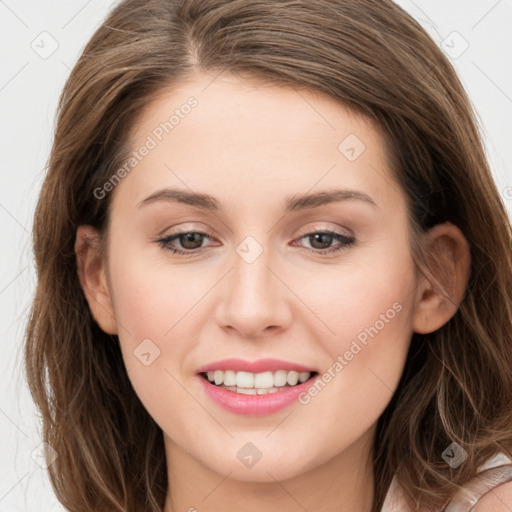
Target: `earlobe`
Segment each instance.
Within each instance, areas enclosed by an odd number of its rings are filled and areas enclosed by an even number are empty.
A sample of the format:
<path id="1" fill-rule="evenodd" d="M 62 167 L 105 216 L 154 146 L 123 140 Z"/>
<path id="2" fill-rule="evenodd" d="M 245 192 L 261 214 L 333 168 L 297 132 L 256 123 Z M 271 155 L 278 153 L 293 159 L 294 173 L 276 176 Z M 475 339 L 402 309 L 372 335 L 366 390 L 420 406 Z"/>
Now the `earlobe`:
<path id="1" fill-rule="evenodd" d="M 421 268 L 422 276 L 418 284 L 413 322 L 413 331 L 422 334 L 433 332 L 441 327 L 455 315 L 464 297 L 470 274 L 470 251 L 468 242 L 459 228 L 449 222 L 435 226 L 427 233 L 423 242 L 427 268 Z"/>
<path id="2" fill-rule="evenodd" d="M 78 227 L 75 245 L 75 252 L 77 260 L 77 267 L 80 283 L 92 314 L 94 318 L 102 330 L 108 334 L 117 334 L 117 324 L 115 319 L 114 312 L 106 275 L 106 262 L 101 250 L 100 236 L 96 229 L 90 226 L 83 225 Z"/>

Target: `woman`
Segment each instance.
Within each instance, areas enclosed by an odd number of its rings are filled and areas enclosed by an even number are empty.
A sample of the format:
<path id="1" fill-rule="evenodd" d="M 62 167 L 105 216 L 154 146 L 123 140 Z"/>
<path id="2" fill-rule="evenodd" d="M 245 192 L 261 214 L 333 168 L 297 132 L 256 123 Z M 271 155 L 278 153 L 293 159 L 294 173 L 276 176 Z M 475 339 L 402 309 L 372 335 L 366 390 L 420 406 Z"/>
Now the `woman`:
<path id="1" fill-rule="evenodd" d="M 510 342 L 512 271 L 510 225 L 486 161 L 467 96 L 447 59 L 415 21 L 391 1 L 127 1 L 120 3 L 87 44 L 63 91 L 54 143 L 35 217 L 34 239 L 39 282 L 27 334 L 26 361 L 30 388 L 42 414 L 45 439 L 60 455 L 48 469 L 57 497 L 70 510 L 120 511 L 231 510 L 468 510 L 477 499 L 478 510 L 493 510 L 510 495 L 512 423 L 512 346 Z"/>

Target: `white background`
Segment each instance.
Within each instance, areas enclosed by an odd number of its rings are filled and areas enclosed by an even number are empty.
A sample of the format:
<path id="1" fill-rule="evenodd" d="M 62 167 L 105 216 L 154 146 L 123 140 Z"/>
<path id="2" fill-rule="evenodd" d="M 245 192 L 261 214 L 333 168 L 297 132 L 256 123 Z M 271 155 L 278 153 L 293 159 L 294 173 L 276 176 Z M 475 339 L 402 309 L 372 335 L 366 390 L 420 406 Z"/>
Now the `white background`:
<path id="1" fill-rule="evenodd" d="M 2 55 L 0 70 L 1 145 L 0 176 L 0 367 L 0 512 L 62 511 L 54 497 L 44 471 L 32 457 L 40 443 L 37 414 L 29 397 L 22 369 L 23 332 L 35 281 L 30 242 L 32 216 L 50 148 L 58 97 L 66 79 L 81 50 L 114 2 L 109 0 L 38 1 L 34 0 L 0 0 L 0 36 Z M 399 4 L 412 14 L 451 57 L 480 117 L 482 131 L 495 178 L 508 210 L 512 211 L 512 173 L 512 69 L 510 58 L 512 54 L 512 0 L 399 0 Z M 40 52 L 52 49 L 52 37 L 59 47 L 49 56 L 42 57 L 31 47 L 39 44 Z"/>

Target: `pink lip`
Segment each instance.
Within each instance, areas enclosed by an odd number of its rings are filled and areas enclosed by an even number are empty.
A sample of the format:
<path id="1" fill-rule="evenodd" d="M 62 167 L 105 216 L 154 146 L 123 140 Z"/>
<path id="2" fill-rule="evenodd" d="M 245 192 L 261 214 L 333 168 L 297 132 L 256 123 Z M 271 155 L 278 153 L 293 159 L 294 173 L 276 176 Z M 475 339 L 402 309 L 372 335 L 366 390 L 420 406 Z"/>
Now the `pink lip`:
<path id="1" fill-rule="evenodd" d="M 222 370 L 245 371 L 253 373 L 261 373 L 267 371 L 275 371 L 282 370 L 304 372 L 313 372 L 317 370 L 299 364 L 282 360 L 266 358 L 255 361 L 249 361 L 233 358 L 231 359 L 226 359 L 214 362 L 210 364 L 203 366 L 197 370 L 197 373 L 205 373 L 209 371 Z"/>
<path id="2" fill-rule="evenodd" d="M 237 414 L 251 416 L 259 416 L 273 413 L 285 408 L 295 401 L 301 393 L 306 392 L 309 387 L 313 385 L 316 380 L 321 375 L 317 375 L 303 383 L 292 387 L 288 387 L 274 393 L 270 393 L 263 395 L 247 395 L 230 391 L 221 387 L 210 383 L 207 379 L 202 376 L 198 376 L 202 384 L 207 395 L 217 404 L 226 410 Z"/>

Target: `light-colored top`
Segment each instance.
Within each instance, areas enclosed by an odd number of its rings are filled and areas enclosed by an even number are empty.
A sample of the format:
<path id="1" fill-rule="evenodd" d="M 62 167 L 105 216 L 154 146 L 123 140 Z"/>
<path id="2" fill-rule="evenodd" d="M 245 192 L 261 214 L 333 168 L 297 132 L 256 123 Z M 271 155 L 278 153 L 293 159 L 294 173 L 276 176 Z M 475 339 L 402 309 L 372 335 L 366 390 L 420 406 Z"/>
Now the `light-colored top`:
<path id="1" fill-rule="evenodd" d="M 469 512 L 480 499 L 493 488 L 501 484 L 512 481 L 512 458 L 503 452 L 500 452 L 489 459 L 478 468 L 478 475 L 456 493 L 445 507 L 439 510 L 439 512 Z M 381 512 L 408 512 L 407 504 L 404 497 L 402 490 L 398 483 L 395 475 L 388 490 Z"/>

